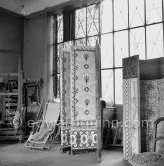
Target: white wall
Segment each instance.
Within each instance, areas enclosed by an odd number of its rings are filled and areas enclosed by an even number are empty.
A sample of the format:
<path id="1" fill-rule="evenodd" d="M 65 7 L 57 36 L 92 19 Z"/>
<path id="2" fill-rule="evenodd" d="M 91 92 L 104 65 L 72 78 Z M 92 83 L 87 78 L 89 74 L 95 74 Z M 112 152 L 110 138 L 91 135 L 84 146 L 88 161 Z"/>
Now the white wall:
<path id="1" fill-rule="evenodd" d="M 52 60 L 53 58 L 51 49 L 52 49 L 53 44 L 51 39 L 49 38 L 54 37 L 47 31 L 54 30 L 50 28 L 50 18 L 46 15 L 48 14 L 43 14 L 41 15 L 40 15 L 30 19 L 26 19 L 25 24 L 24 48 L 23 66 L 23 70 L 25 75 L 25 78 L 39 78 L 43 79 L 43 85 L 41 91 L 41 99 L 52 99 L 53 94 L 52 77 Z"/>
<path id="2" fill-rule="evenodd" d="M 68 1 L 69 0 L 0 0 L 0 7 L 2 7 L 12 11 L 16 12 L 20 14 L 21 13 L 21 9 L 22 5 L 24 5 L 26 14 L 30 14 L 37 11 L 42 10 L 48 7 L 54 6 L 61 3 Z"/>
<path id="3" fill-rule="evenodd" d="M 2 7 L 9 10 L 14 11 L 18 13 L 20 13 L 21 6 L 22 4 L 22 0 L 0 0 L 0 7 Z"/>
<path id="4" fill-rule="evenodd" d="M 46 98 L 46 88 L 45 81 L 46 83 L 46 78 L 45 74 L 47 70 L 47 62 L 46 58 L 47 54 L 47 15 L 45 14 L 37 17 L 35 17 L 32 19 L 27 19 L 25 22 L 25 27 L 24 46 L 24 50 L 23 65 L 23 69 L 25 78 L 42 78 L 44 82 L 41 93 L 41 96 L 43 96 L 43 98 Z"/>
<path id="5" fill-rule="evenodd" d="M 37 11 L 42 10 L 48 7 L 51 7 L 58 4 L 68 1 L 69 0 L 25 0 L 25 11 L 26 11 L 28 15 L 29 12 L 29 14 Z"/>
<path id="6" fill-rule="evenodd" d="M 22 50 L 23 32 L 23 19 L 14 17 L 15 16 L 7 15 L 9 14 L 0 13 L 0 51 L 1 49 L 0 56 L 0 72 L 2 73 L 6 73 L 17 72 L 18 66 L 18 56 L 21 56 L 22 54 Z M 6 52 L 4 54 L 2 51 L 2 50 Z M 11 53 L 11 52 L 15 52 L 16 53 Z"/>

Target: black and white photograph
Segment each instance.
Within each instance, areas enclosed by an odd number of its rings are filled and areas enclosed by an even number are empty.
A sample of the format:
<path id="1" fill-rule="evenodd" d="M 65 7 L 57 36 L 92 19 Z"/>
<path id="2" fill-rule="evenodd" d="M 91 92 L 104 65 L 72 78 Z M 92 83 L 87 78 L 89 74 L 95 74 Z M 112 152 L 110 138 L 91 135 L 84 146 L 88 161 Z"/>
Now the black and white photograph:
<path id="1" fill-rule="evenodd" d="M 124 166 L 164 166 L 164 161 L 164 0 L 0 0 L 0 166 Z"/>

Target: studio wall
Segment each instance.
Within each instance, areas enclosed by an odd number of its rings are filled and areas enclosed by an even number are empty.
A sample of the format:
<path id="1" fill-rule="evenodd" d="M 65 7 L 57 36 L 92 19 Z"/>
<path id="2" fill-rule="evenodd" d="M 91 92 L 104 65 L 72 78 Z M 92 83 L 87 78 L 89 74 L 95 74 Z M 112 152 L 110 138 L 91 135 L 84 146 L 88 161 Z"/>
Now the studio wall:
<path id="1" fill-rule="evenodd" d="M 40 78 L 43 80 L 43 84 L 41 90 L 41 99 L 44 98 L 49 98 L 49 89 L 48 91 L 49 85 L 49 77 L 52 77 L 52 73 L 50 73 L 49 68 L 52 61 L 52 57 L 51 54 L 50 56 L 51 52 L 47 50 L 52 49 L 52 45 L 49 41 L 48 34 L 49 34 L 48 29 L 50 31 L 48 21 L 49 19 L 46 13 L 38 16 L 28 19 L 25 20 L 25 24 L 24 41 L 24 48 L 23 65 L 23 69 L 25 74 L 25 78 Z"/>
<path id="2" fill-rule="evenodd" d="M 0 65 L 0 72 L 2 73 L 6 73 L 17 72 L 18 66 L 18 56 L 22 56 L 23 38 L 23 18 L 16 17 L 9 14 L 4 13 L 0 12 L 0 21 L 1 19 L 0 28 L 0 60 L 1 58 Z"/>

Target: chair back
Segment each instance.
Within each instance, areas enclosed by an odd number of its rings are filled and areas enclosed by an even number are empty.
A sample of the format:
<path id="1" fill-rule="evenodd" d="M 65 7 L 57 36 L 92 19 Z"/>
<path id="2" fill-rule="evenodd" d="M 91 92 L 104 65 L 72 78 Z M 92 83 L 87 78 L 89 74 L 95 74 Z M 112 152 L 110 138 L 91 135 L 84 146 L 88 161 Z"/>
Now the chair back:
<path id="1" fill-rule="evenodd" d="M 164 145 L 164 125 L 160 125 L 161 122 L 164 122 L 164 117 L 161 117 L 157 119 L 154 123 L 154 128 L 153 143 L 153 151 L 156 152 L 157 148 L 156 150 L 157 146 L 157 142 L 162 140 L 163 142 L 163 147 Z"/>
<path id="2" fill-rule="evenodd" d="M 48 102 L 46 106 L 46 108 L 45 113 L 43 118 L 45 122 L 52 123 L 55 125 L 57 122 L 59 118 L 60 110 L 60 103 L 54 102 Z"/>

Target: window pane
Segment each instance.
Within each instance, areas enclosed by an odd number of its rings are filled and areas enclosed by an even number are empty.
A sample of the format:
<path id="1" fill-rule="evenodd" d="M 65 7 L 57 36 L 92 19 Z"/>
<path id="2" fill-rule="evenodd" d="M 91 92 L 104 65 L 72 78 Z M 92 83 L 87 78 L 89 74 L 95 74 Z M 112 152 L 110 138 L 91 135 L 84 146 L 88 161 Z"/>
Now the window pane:
<path id="1" fill-rule="evenodd" d="M 122 104 L 123 103 L 122 92 L 123 94 L 122 89 L 122 78 L 123 80 L 122 75 L 122 69 L 116 69 L 115 72 L 115 103 L 118 104 Z"/>
<path id="2" fill-rule="evenodd" d="M 99 42 L 99 40 L 98 36 L 93 36 L 95 37 L 89 37 L 87 41 L 87 46 L 95 47 L 96 46 L 96 42 Z"/>
<path id="3" fill-rule="evenodd" d="M 104 0 L 102 3 L 102 13 L 103 11 L 102 16 L 102 33 L 110 32 L 113 30 L 113 26 L 112 22 L 113 24 L 112 18 L 113 20 L 112 13 L 112 0 Z"/>
<path id="4" fill-rule="evenodd" d="M 57 41 L 58 43 L 63 41 L 63 15 L 58 15 L 57 17 L 58 25 L 58 29 L 56 30 L 58 30 L 57 34 L 58 38 Z"/>
<path id="5" fill-rule="evenodd" d="M 112 68 L 113 66 L 113 34 L 105 34 L 107 35 L 102 35 L 101 38 L 101 68 Z"/>
<path id="6" fill-rule="evenodd" d="M 115 45 L 115 66 L 118 67 L 122 67 L 122 58 L 128 57 L 128 31 L 123 31 L 119 32 L 116 32 L 115 35 L 115 43 L 114 41 Z"/>
<path id="7" fill-rule="evenodd" d="M 128 27 L 128 9 L 127 0 L 114 0 L 114 29 L 116 30 L 120 29 L 124 29 Z"/>
<path id="8" fill-rule="evenodd" d="M 63 46 L 65 49 L 69 49 L 71 46 L 72 44 L 73 46 L 73 42 L 71 41 L 67 42 L 65 42 L 64 41 Z"/>
<path id="9" fill-rule="evenodd" d="M 146 28 L 147 32 L 147 59 L 149 59 L 161 57 L 163 56 L 163 25 L 161 24 L 157 24 L 155 25 L 149 26 Z"/>
<path id="10" fill-rule="evenodd" d="M 135 29 L 131 29 L 130 32 L 130 54 L 131 56 L 135 55 L 139 55 L 140 59 L 145 59 L 145 28 L 137 28 Z"/>
<path id="11" fill-rule="evenodd" d="M 78 38 L 85 37 L 86 35 L 86 8 L 84 8 L 76 10 L 75 15 L 75 36 L 76 40 Z"/>
<path id="12" fill-rule="evenodd" d="M 86 46 L 86 38 L 83 39 L 75 40 L 75 45 L 82 46 Z"/>
<path id="13" fill-rule="evenodd" d="M 143 25 L 144 25 L 144 0 L 129 0 L 129 23 L 130 25 L 128 26 L 133 27 Z"/>
<path id="14" fill-rule="evenodd" d="M 146 22 L 147 24 L 151 23 L 158 22 L 162 21 L 162 0 L 146 0 Z"/>
<path id="15" fill-rule="evenodd" d="M 93 5 L 88 7 L 87 8 L 87 34 L 88 36 L 97 35 L 99 32 L 99 9 L 98 11 L 99 7 L 98 5 Z"/>
<path id="16" fill-rule="evenodd" d="M 112 104 L 114 103 L 113 94 L 113 90 L 114 92 L 113 87 L 113 70 L 102 70 L 102 95 L 103 101 L 104 99 L 107 103 L 108 104 Z"/>

